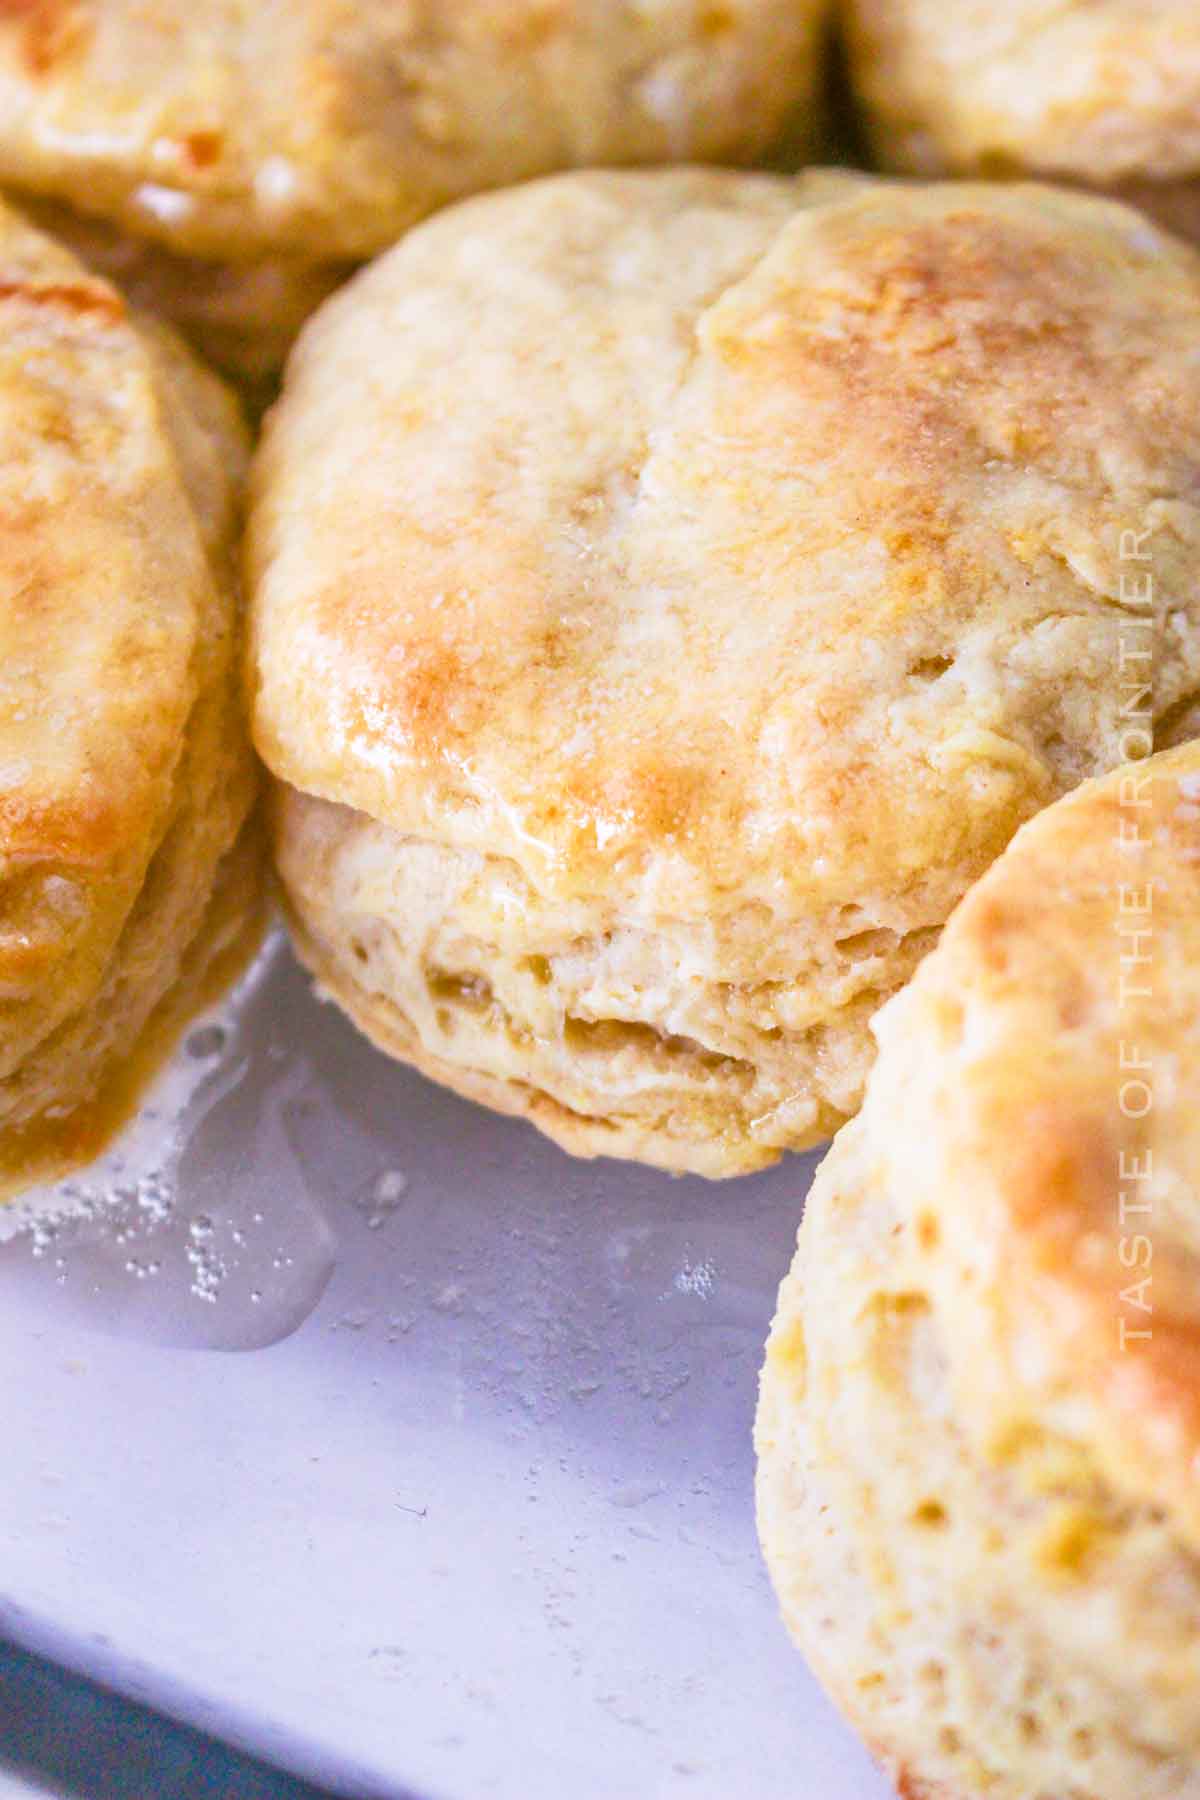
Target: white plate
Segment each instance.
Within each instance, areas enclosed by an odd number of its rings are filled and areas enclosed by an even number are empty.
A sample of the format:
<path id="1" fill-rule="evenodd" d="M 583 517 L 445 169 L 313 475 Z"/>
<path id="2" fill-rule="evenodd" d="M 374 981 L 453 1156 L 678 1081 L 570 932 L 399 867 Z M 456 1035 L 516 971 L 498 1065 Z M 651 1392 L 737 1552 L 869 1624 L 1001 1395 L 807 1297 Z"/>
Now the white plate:
<path id="1" fill-rule="evenodd" d="M 193 1036 L 147 1130 L 91 1181 L 93 1217 L 66 1229 L 41 1223 L 0 1247 L 0 1364 L 8 1373 L 0 1439 L 0 1632 L 346 1794 L 478 1799 L 882 1800 L 886 1790 L 785 1639 L 754 1542 L 750 1434 L 758 1363 L 778 1281 L 788 1263 L 812 1158 L 730 1185 L 671 1179 L 617 1163 L 575 1164 L 532 1132 L 458 1101 L 374 1053 L 331 1008 L 318 1005 L 284 950 L 269 949 L 217 1030 Z M 167 1128 L 184 1084 L 184 1126 Z"/>

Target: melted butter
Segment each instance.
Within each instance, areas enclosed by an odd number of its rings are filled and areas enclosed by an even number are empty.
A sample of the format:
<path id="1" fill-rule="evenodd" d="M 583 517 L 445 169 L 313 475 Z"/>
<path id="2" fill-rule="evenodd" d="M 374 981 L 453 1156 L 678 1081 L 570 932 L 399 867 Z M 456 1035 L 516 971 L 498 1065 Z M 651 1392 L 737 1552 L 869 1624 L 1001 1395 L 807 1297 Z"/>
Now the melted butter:
<path id="1" fill-rule="evenodd" d="M 93 1161 L 132 1120 L 146 1092 L 171 1059 L 188 1027 L 232 988 L 249 967 L 263 943 L 266 913 L 261 905 L 253 906 L 246 917 L 243 887 L 236 880 L 218 891 L 195 950 L 206 959 L 197 979 L 186 981 L 158 1006 L 130 1054 L 110 1075 L 95 1100 L 67 1113 L 47 1113 L 21 1130 L 4 1132 L 0 1140 L 0 1205 L 10 1202 L 31 1185 L 52 1183 Z"/>
<path id="2" fill-rule="evenodd" d="M 31 1302 L 38 1318 L 155 1345 L 249 1351 L 286 1338 L 311 1315 L 334 1268 L 337 1240 L 293 1138 L 311 1083 L 304 1015 L 312 1005 L 307 983 L 288 955 L 283 930 L 276 928 L 234 987 L 202 1015 L 188 1009 L 191 1025 L 146 1091 L 138 1084 L 136 1112 L 93 1162 L 65 1180 L 27 1191 L 0 1212 L 0 1304 Z M 228 971 L 213 969 L 214 984 Z"/>

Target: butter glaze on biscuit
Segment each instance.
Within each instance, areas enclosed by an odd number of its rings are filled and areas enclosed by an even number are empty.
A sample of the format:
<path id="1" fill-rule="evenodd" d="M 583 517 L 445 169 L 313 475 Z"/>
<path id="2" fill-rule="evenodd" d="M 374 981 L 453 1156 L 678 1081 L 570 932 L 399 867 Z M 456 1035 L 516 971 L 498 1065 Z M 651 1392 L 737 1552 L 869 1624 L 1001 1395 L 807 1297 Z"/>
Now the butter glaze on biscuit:
<path id="1" fill-rule="evenodd" d="M 257 463 L 250 535 L 254 733 L 276 777 L 276 848 L 303 955 L 373 1037 L 443 1081 L 536 1122 L 575 1151 L 639 1156 L 673 1169 L 732 1175 L 819 1140 L 856 1109 L 870 1058 L 869 1017 L 913 971 L 953 907 L 1029 815 L 1122 756 L 1120 633 L 1145 629 L 1158 657 L 1156 704 L 1165 717 L 1195 681 L 1200 262 L 1120 207 L 1038 188 L 892 186 L 843 175 L 786 179 L 693 172 L 565 177 L 468 203 L 426 224 L 340 294 L 306 330 Z M 1127 531 L 1149 532 L 1157 589 L 1148 619 L 1122 597 L 1120 547 Z"/>
<path id="2" fill-rule="evenodd" d="M 757 1426 L 760 1534 L 790 1630 L 907 1795 L 1001 1800 L 1191 1800 L 1200 1790 L 1200 1307 L 1197 1284 L 1200 1127 L 1200 739 L 1085 786 L 1028 825 L 960 907 L 912 984 L 877 1019 L 880 1053 L 862 1113 L 838 1139 L 816 1178 L 768 1347 Z"/>

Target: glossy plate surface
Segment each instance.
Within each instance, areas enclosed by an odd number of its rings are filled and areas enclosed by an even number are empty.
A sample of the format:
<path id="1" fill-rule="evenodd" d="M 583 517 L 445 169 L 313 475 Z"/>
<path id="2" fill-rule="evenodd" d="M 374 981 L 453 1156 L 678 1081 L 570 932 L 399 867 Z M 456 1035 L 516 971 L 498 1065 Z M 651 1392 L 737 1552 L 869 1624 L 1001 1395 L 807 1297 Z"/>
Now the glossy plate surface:
<path id="1" fill-rule="evenodd" d="M 813 1158 L 731 1185 L 672 1179 L 616 1163 L 575 1164 L 533 1133 L 454 1099 L 374 1053 L 330 1007 L 320 1005 L 282 947 L 272 946 L 222 1016 L 193 1031 L 146 1129 L 69 1197 L 70 1220 L 9 1218 L 0 1254 L 0 1363 L 7 1371 L 0 1464 L 0 1632 L 311 1778 L 356 1796 L 523 1800 L 730 1800 L 883 1800 L 885 1788 L 785 1641 L 753 1534 L 751 1427 L 757 1368 L 778 1281 L 787 1265 Z"/>

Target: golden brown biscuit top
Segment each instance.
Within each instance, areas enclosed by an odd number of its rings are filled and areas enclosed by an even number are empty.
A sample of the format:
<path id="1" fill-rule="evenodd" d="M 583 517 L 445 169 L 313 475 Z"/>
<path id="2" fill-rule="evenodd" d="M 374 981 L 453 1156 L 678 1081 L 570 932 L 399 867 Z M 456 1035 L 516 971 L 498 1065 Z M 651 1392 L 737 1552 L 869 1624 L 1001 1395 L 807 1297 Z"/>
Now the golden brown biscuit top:
<path id="1" fill-rule="evenodd" d="M 1136 177 L 1168 179 L 1200 173 L 1200 12 L 1191 0 L 953 0 L 850 0 L 848 14 L 856 67 L 865 95 L 898 134 L 904 166 L 930 170 L 946 166 L 997 174 L 1032 168 L 1110 186 Z"/>
<path id="2" fill-rule="evenodd" d="M 222 524 L 207 472 L 193 455 L 195 492 L 184 487 L 174 421 L 161 410 L 155 361 L 116 292 L 8 211 L 0 209 L 0 1074 L 7 1073 L 95 978 L 141 881 L 162 826 L 196 684 L 193 666 L 199 632 L 215 608 L 201 525 L 216 538 Z"/>
<path id="3" fill-rule="evenodd" d="M 226 258 L 287 249 L 321 259 L 373 255 L 416 219 L 452 198 L 559 167 L 614 162 L 740 159 L 770 144 L 796 107 L 810 111 L 825 0 L 733 0 L 721 6 L 698 6 L 694 0 L 452 0 L 59 0 L 0 0 L 0 181 L 71 202 L 187 252 Z"/>
<path id="4" fill-rule="evenodd" d="M 921 1272 L 943 1318 L 961 1418 L 991 1454 L 1008 1457 L 1050 1446 L 1080 1452 L 1124 1493 L 1177 1511 L 1184 1536 L 1200 1547 L 1200 739 L 1089 784 L 1031 823 L 964 902 L 913 983 L 876 1021 L 882 1050 L 871 1104 L 897 1123 L 888 1164 Z"/>
<path id="5" fill-rule="evenodd" d="M 939 920 L 1025 817 L 1083 777 L 1122 759 L 1118 636 L 1137 611 L 1120 554 L 1129 531 L 1153 543 L 1156 626 L 1175 620 L 1160 682 L 1164 707 L 1184 681 L 1182 647 L 1198 628 L 1194 573 L 1200 545 L 1200 260 L 1116 206 L 1036 188 L 933 187 L 676 172 L 562 178 L 458 208 L 422 227 L 336 298 L 304 336 L 258 463 L 253 531 L 255 732 L 268 765 L 293 784 L 412 832 L 514 858 L 540 889 L 610 894 L 635 909 L 768 907 L 777 918 L 862 901 L 880 924 Z"/>

